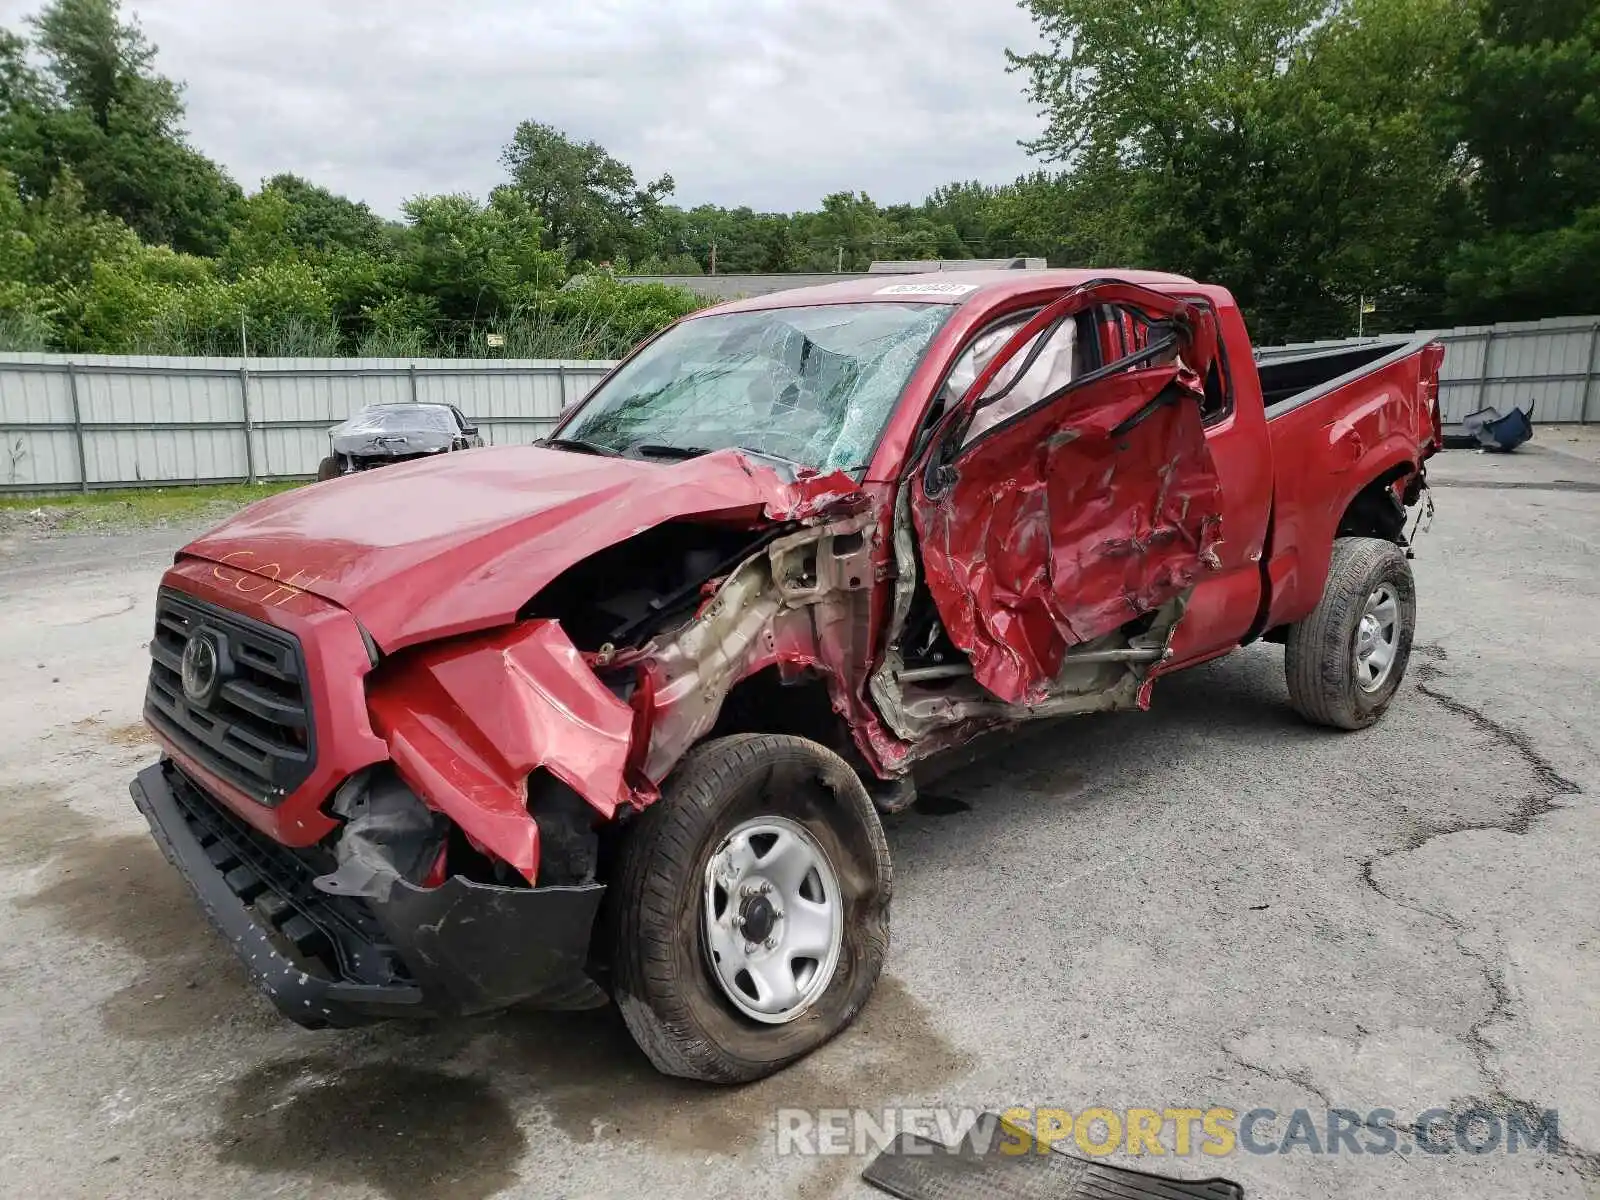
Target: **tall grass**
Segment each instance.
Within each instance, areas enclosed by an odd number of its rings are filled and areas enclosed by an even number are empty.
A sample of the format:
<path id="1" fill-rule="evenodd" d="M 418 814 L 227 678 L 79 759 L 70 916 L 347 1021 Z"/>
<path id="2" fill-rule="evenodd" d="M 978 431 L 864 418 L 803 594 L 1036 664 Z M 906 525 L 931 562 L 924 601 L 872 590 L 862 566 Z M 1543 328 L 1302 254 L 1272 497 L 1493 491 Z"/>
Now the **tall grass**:
<path id="1" fill-rule="evenodd" d="M 21 312 L 0 312 L 0 351 L 19 352 L 42 352 L 48 350 L 50 345 L 50 326 L 44 318 L 31 313 Z"/>
<path id="2" fill-rule="evenodd" d="M 618 358 L 676 314 L 624 314 L 618 319 L 580 309 L 554 313 L 533 304 L 488 321 L 437 321 L 426 324 L 388 324 L 342 329 L 336 321 L 317 322 L 293 315 L 273 321 L 249 321 L 245 326 L 192 322 L 179 309 L 166 315 L 131 341 L 121 352 L 137 355 L 239 357 L 246 342 L 251 357 L 485 358 L 594 360 Z M 25 314 L 0 313 L 0 350 L 39 351 L 59 349 L 45 320 Z"/>
<path id="3" fill-rule="evenodd" d="M 464 356 L 473 358 L 498 357 L 525 359 L 610 359 L 624 355 L 636 339 L 627 338 L 608 322 L 588 315 L 559 318 L 535 309 L 518 312 L 493 328 L 475 325 L 467 329 L 459 350 Z M 491 347 L 487 340 L 491 333 L 498 333 L 503 340 L 503 347 Z"/>
<path id="4" fill-rule="evenodd" d="M 620 358 L 640 339 L 635 333 L 589 315 L 557 316 L 530 308 L 494 322 L 440 322 L 433 328 L 400 326 L 370 329 L 352 338 L 343 337 L 335 324 L 320 325 L 293 318 L 265 327 L 247 327 L 248 351 L 254 357 L 474 358 L 594 360 Z M 141 355 L 236 357 L 242 352 L 239 329 L 186 326 L 180 318 L 159 325 L 142 335 L 127 352 Z M 47 330 L 0 318 L 0 349 L 47 350 Z M 497 334 L 502 344 L 493 346 L 489 339 Z"/>
<path id="5" fill-rule="evenodd" d="M 188 325 L 180 314 L 161 322 L 138 339 L 130 352 L 135 354 L 158 355 L 231 357 L 240 355 L 247 339 L 251 357 L 338 357 L 344 353 L 338 329 L 332 323 L 318 324 L 294 316 L 270 324 L 241 328 L 223 328 Z"/>

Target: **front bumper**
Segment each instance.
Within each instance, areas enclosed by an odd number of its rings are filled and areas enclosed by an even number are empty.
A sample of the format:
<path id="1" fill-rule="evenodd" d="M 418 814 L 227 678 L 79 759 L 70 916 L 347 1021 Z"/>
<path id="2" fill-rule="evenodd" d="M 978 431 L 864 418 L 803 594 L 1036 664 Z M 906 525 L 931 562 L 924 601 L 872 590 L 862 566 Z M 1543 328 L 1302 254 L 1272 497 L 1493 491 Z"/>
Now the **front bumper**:
<path id="1" fill-rule="evenodd" d="M 325 895 L 310 883 L 322 871 L 310 853 L 288 849 L 255 830 L 205 794 L 167 761 L 143 769 L 129 785 L 133 800 L 150 825 L 158 845 L 191 886 L 211 923 L 228 939 L 256 982 L 285 1016 L 308 1028 L 356 1026 L 387 1018 L 483 1012 L 522 1002 L 555 1009 L 588 1008 L 604 1003 L 605 994 L 586 972 L 590 937 L 604 885 L 509 889 L 453 877 L 437 888 L 423 889 L 398 881 L 384 902 Z"/>

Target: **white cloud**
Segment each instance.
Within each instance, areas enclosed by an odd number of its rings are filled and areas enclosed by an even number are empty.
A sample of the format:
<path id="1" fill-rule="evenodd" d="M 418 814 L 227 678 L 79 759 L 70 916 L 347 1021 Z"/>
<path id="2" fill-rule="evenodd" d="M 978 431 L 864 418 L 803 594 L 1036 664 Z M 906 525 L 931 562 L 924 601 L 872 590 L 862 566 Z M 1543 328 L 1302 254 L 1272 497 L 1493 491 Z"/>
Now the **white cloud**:
<path id="1" fill-rule="evenodd" d="M 1006 74 L 1004 50 L 1032 48 L 1036 40 L 1026 14 L 1003 0 L 491 0 L 453 6 L 432 0 L 131 0 L 148 35 L 160 46 L 159 69 L 185 82 L 191 140 L 249 188 L 273 173 L 289 170 L 392 214 L 407 195 L 453 191 L 483 195 L 504 177 L 497 158 L 518 121 L 530 117 L 602 144 L 648 179 L 670 171 L 680 204 L 714 203 L 780 210 L 814 207 L 832 190 L 863 189 L 882 203 L 918 200 L 938 184 L 958 179 L 1008 180 L 1030 165 L 1017 143 L 1040 128 L 1016 76 Z M 0 23 L 14 26 L 36 3 L 0 0 Z"/>

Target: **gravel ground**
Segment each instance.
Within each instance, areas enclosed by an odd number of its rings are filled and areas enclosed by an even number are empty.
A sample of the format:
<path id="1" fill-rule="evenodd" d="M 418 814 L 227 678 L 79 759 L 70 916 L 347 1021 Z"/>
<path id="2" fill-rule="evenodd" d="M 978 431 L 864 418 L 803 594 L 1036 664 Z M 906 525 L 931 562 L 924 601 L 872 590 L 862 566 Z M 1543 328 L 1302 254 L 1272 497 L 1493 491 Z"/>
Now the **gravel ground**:
<path id="1" fill-rule="evenodd" d="M 1252 1155 L 1149 1162 L 1179 1175 L 1227 1174 L 1256 1197 L 1595 1197 L 1600 1189 L 1600 820 L 1600 641 L 1590 623 L 1600 600 L 1600 467 L 1589 443 L 1545 440 L 1510 458 L 1451 452 L 1436 463 L 1438 517 L 1420 546 L 1420 644 L 1402 693 L 1377 729 L 1347 736 L 1302 727 L 1287 709 L 1279 648 L 1258 646 L 1158 685 L 1153 712 L 1050 725 L 940 784 L 924 807 L 890 823 L 897 891 L 889 972 L 857 1027 L 808 1061 L 761 1085 L 716 1091 L 655 1077 L 609 1011 L 573 1016 L 513 1013 L 486 1019 L 312 1034 L 284 1024 L 254 992 L 152 843 L 126 795 L 127 778 L 155 754 L 138 720 L 155 581 L 188 529 L 134 530 L 106 536 L 49 534 L 16 523 L 0 530 L 0 1072 L 0 1160 L 7 1196 L 450 1198 L 592 1196 L 866 1195 L 859 1158 L 779 1157 L 773 1131 L 777 1108 L 904 1105 L 1296 1108 L 1419 1111 L 1481 1103 L 1501 1113 L 1559 1110 L 1561 1146 L 1517 1155 Z"/>

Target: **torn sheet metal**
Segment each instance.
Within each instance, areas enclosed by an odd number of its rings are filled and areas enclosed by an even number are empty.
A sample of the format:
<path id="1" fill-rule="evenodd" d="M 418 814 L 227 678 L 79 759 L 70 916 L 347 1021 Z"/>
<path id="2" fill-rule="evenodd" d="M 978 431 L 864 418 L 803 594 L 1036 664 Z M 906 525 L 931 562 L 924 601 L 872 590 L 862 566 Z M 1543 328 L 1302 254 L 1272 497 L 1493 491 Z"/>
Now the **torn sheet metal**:
<path id="1" fill-rule="evenodd" d="M 337 869 L 312 881 L 318 890 L 335 895 L 356 896 L 380 902 L 387 900 L 396 881 L 423 883 L 432 864 L 438 861 L 448 833 L 448 825 L 440 813 L 426 807 L 411 789 L 389 771 L 365 771 L 350 777 L 337 791 L 329 808 L 346 822 L 335 847 Z"/>
<path id="2" fill-rule="evenodd" d="M 929 497 L 923 477 L 914 484 L 912 508 L 930 590 L 952 642 L 972 659 L 976 682 L 1007 704 L 1037 703 L 1046 696 L 1069 648 L 1102 636 L 1179 596 L 1216 563 L 1215 547 L 1220 538 L 1221 486 L 1206 442 L 1191 372 L 1177 364 L 1118 373 L 1023 414 L 962 451 L 941 494 Z"/>
<path id="3" fill-rule="evenodd" d="M 535 883 L 539 859 L 539 831 L 527 807 L 526 779 L 542 767 L 575 790 L 605 819 L 632 798 L 626 778 L 634 717 L 632 708 L 605 688 L 555 621 L 535 620 L 469 643 L 445 643 L 394 660 L 374 676 L 368 698 L 375 728 L 388 742 L 396 768 L 417 793 L 455 822 L 476 843 Z"/>
<path id="4" fill-rule="evenodd" d="M 723 579 L 691 621 L 616 661 L 640 667 L 642 684 L 636 695 L 648 697 L 641 747 L 645 780 L 660 782 L 693 744 L 713 729 L 727 694 L 742 679 L 771 666 L 791 678 L 813 670 L 825 679 L 836 708 L 860 740 L 876 722 L 855 684 L 866 677 L 876 529 L 870 513 L 864 512 L 808 527 L 764 546 Z"/>

